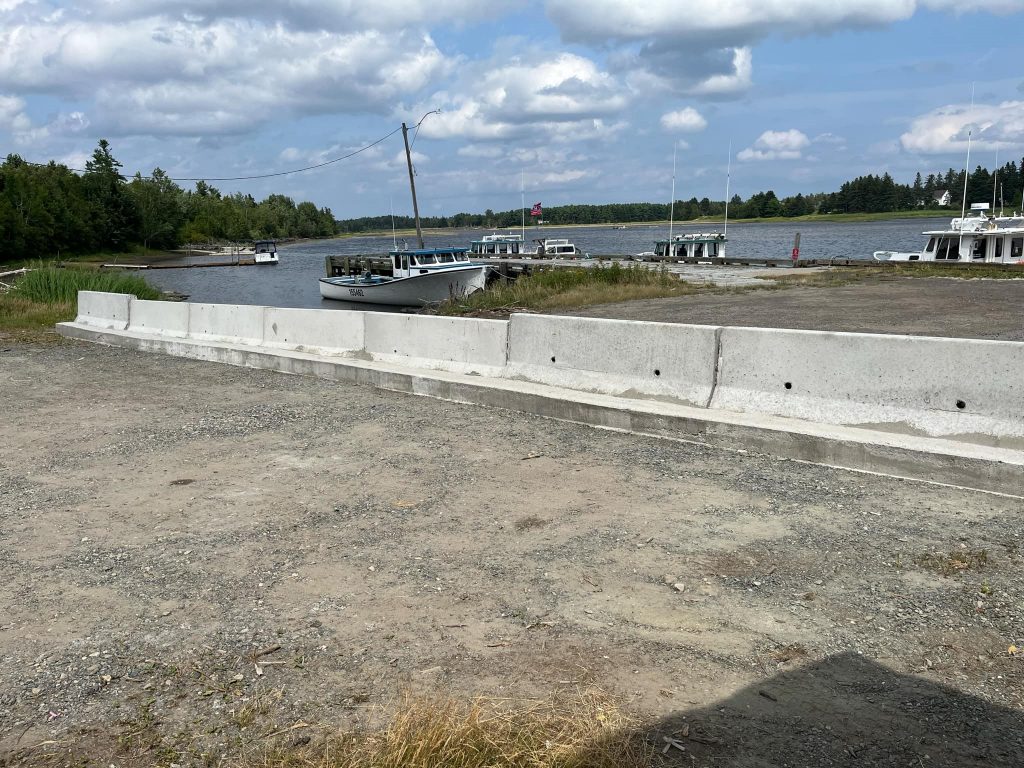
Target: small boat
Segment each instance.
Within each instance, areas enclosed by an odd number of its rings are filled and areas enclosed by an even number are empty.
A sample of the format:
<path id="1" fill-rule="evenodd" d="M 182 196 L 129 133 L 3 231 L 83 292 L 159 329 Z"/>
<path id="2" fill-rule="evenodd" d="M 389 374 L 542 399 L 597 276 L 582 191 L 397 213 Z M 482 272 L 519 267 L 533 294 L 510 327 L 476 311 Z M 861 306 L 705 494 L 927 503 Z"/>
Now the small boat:
<path id="1" fill-rule="evenodd" d="M 378 275 L 367 271 L 360 275 L 319 278 L 320 295 L 326 299 L 395 306 L 421 306 L 442 302 L 450 298 L 462 298 L 485 287 L 488 266 L 470 262 L 466 248 L 396 250 L 389 253 L 392 275 Z"/>
<path id="2" fill-rule="evenodd" d="M 502 257 L 519 256 L 524 254 L 524 241 L 522 235 L 512 233 L 487 235 L 478 240 L 471 241 L 470 254 L 476 257 Z"/>
<path id="3" fill-rule="evenodd" d="M 625 230 L 627 229 L 626 225 L 612 225 L 610 228 L 614 230 Z"/>
<path id="4" fill-rule="evenodd" d="M 257 240 L 254 244 L 254 262 L 258 265 L 276 265 L 279 261 L 277 253 L 276 242 L 272 240 Z"/>
<path id="5" fill-rule="evenodd" d="M 572 243 L 567 239 L 542 238 L 535 240 L 538 244 L 535 255 L 543 257 L 550 257 L 554 258 L 580 255 L 581 251 Z"/>
<path id="6" fill-rule="evenodd" d="M 898 262 L 975 263 L 1024 264 L 1024 215 L 997 217 L 988 215 L 989 203 L 976 203 L 971 206 L 971 215 L 952 219 L 949 229 L 923 232 L 929 238 L 923 251 L 917 252 L 874 251 L 873 258 L 878 261 Z"/>
<path id="7" fill-rule="evenodd" d="M 658 241 L 655 245 L 654 257 L 660 259 L 675 260 L 686 259 L 711 260 L 725 258 L 726 237 L 723 233 L 712 232 L 708 233 L 689 233 L 676 235 L 668 240 Z"/>

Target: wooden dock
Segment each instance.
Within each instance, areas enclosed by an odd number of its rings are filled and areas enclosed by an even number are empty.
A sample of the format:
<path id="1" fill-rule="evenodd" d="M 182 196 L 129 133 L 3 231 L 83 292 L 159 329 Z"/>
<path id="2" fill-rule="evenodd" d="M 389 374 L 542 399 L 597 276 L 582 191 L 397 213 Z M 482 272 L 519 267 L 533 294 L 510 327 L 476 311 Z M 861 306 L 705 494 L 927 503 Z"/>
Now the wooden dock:
<path id="1" fill-rule="evenodd" d="M 242 259 L 223 262 L 170 263 L 148 264 L 122 264 L 112 263 L 100 264 L 101 268 L 108 268 L 130 270 L 182 269 L 191 268 L 214 267 L 252 266 L 256 265 L 255 259 Z"/>

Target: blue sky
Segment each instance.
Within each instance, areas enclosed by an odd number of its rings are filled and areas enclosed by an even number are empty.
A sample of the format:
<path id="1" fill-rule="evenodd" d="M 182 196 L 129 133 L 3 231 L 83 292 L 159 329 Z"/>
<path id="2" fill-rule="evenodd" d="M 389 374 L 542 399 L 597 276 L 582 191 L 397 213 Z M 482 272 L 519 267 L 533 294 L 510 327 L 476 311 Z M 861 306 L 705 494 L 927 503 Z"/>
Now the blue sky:
<path id="1" fill-rule="evenodd" d="M 780 195 L 831 190 L 855 175 L 886 172 L 908 182 L 915 172 L 963 166 L 968 128 L 973 131 L 972 165 L 1019 160 L 1024 152 L 1024 72 L 1018 39 L 1024 17 L 1024 0 L 539 0 L 532 2 L 457 0 L 245 0 L 0 0 L 0 153 L 82 167 L 99 138 L 107 138 L 128 174 L 160 167 L 174 177 L 226 177 L 285 171 L 342 156 L 437 108 L 424 122 L 413 148 L 422 213 L 434 214 L 518 208 L 523 180 L 528 203 L 668 201 L 673 149 L 678 148 L 677 197 L 723 198 L 731 145 L 732 191 L 743 196 L 771 188 Z M 315 171 L 265 180 L 212 182 L 224 192 L 242 191 L 261 198 L 274 191 L 329 206 L 338 217 L 411 211 L 400 134 L 354 158 Z"/>

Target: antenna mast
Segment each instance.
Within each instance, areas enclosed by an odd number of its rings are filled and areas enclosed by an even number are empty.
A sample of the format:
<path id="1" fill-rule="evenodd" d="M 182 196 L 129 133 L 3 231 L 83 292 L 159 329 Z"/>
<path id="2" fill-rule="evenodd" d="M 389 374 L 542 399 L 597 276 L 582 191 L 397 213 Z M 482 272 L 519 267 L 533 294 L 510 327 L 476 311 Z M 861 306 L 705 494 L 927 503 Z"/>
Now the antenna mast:
<path id="1" fill-rule="evenodd" d="M 521 169 L 521 204 L 522 208 L 521 212 L 522 216 L 522 238 L 525 245 L 525 171 Z"/>
<path id="2" fill-rule="evenodd" d="M 728 221 L 728 213 L 730 197 L 731 167 L 731 140 L 729 144 L 727 170 L 727 176 L 724 223 L 723 232 L 723 237 L 727 235 Z"/>
<path id="3" fill-rule="evenodd" d="M 677 142 L 674 142 L 673 149 L 673 164 L 670 207 L 670 217 L 669 240 L 668 247 L 670 256 L 672 251 L 672 243 L 674 216 L 675 184 L 676 180 L 676 160 Z"/>
<path id="4" fill-rule="evenodd" d="M 424 248 L 424 243 L 422 233 L 414 180 L 414 175 L 408 138 L 408 130 L 406 125 L 403 121 L 402 126 L 403 140 L 404 140 L 412 198 L 414 210 L 415 224 L 419 246 L 420 250 Z"/>
<path id="5" fill-rule="evenodd" d="M 965 174 L 962 204 L 962 211 L 960 219 L 958 246 L 958 252 L 957 259 L 959 260 L 961 255 L 963 222 L 966 210 L 966 203 L 967 187 L 969 175 L 969 169 L 971 142 L 973 129 L 973 124 L 969 124 L 969 128 L 966 160 L 965 165 Z M 975 91 L 975 84 L 972 82 L 971 113 L 972 118 L 973 114 Z"/>

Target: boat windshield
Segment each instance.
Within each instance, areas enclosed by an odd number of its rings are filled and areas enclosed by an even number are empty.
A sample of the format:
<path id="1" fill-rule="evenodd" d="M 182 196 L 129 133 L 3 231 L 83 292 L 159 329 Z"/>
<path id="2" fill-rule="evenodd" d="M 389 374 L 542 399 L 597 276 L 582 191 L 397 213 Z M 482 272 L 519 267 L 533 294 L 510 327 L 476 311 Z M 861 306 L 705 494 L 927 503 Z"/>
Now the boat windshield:
<path id="1" fill-rule="evenodd" d="M 421 254 L 416 256 L 416 262 L 418 265 L 435 264 L 437 260 L 433 254 Z"/>
<path id="2" fill-rule="evenodd" d="M 455 261 L 454 254 L 448 253 L 443 254 L 439 254 L 437 258 L 439 263 L 451 263 Z"/>

